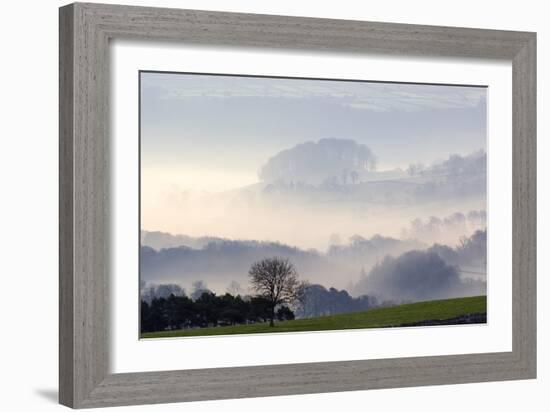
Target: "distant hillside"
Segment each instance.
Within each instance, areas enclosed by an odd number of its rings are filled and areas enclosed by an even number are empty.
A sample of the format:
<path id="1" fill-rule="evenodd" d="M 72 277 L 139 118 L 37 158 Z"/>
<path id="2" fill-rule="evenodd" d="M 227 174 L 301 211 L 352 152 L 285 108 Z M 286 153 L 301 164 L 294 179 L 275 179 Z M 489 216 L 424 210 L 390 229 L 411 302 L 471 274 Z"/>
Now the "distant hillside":
<path id="1" fill-rule="evenodd" d="M 306 251 L 278 243 L 219 239 L 210 242 L 199 249 L 183 246 L 158 250 L 142 245 L 140 267 L 142 281 L 157 283 L 182 283 L 188 285 L 197 279 L 205 282 L 209 288 L 220 291 L 225 289 L 232 280 L 244 285 L 248 284 L 248 271 L 252 263 L 266 257 L 278 256 L 290 259 L 299 271 L 301 278 L 306 279 L 311 276 L 326 283 L 338 284 L 338 276 L 344 276 L 348 280 L 351 273 L 343 273 L 346 269 L 329 261 L 317 251 Z"/>
<path id="2" fill-rule="evenodd" d="M 375 235 L 370 238 L 365 238 L 356 234 L 350 238 L 348 244 L 340 245 L 331 245 L 326 255 L 333 260 L 346 262 L 368 268 L 387 255 L 395 256 L 410 250 L 423 249 L 427 248 L 426 244 L 413 239 L 402 240 L 390 237 L 386 237 L 379 235 Z"/>
<path id="3" fill-rule="evenodd" d="M 198 280 L 204 281 L 209 288 L 219 291 L 224 291 L 232 280 L 244 285 L 248 285 L 248 271 L 252 263 L 263 258 L 277 256 L 290 259 L 296 267 L 302 279 L 322 284 L 328 287 L 347 288 L 352 280 L 357 279 L 364 268 L 368 269 L 379 260 L 388 255 L 395 256 L 405 251 L 428 246 L 415 241 L 394 239 L 377 235 L 368 240 L 356 235 L 348 245 L 333 246 L 327 254 L 314 250 L 304 250 L 279 243 L 244 240 L 232 240 L 210 237 L 195 238 L 181 235 L 175 236 L 160 232 L 142 232 L 142 241 L 140 266 L 141 272 L 141 280 L 150 283 L 179 284 L 189 288 L 192 282 Z"/>
<path id="4" fill-rule="evenodd" d="M 352 183 L 356 182 L 362 174 L 375 168 L 376 162 L 376 157 L 369 148 L 350 139 L 325 138 L 315 142 L 307 142 L 299 144 L 289 149 L 281 151 L 269 159 L 259 172 L 259 176 L 262 181 L 269 182 L 281 181 L 286 182 L 297 181 L 317 185 L 335 177 L 345 184 L 348 180 Z"/>
<path id="5" fill-rule="evenodd" d="M 276 195 L 283 196 L 291 201 L 328 202 L 332 204 L 343 201 L 376 205 L 418 205 L 429 202 L 455 199 L 458 206 L 466 199 L 484 197 L 486 192 L 486 155 L 484 151 L 467 156 L 452 155 L 446 160 L 424 169 L 419 166 L 409 168 L 407 172 L 399 169 L 384 171 L 364 171 L 360 174 L 350 174 L 349 170 L 345 169 L 336 174 L 327 177 L 321 182 L 312 184 L 305 180 L 296 180 L 283 179 L 271 181 L 255 187 L 265 195 Z M 250 197 L 250 189 L 246 192 Z"/>
<path id="6" fill-rule="evenodd" d="M 141 245 L 150 247 L 157 250 L 185 246 L 196 249 L 202 248 L 212 242 L 219 242 L 227 239 L 217 237 L 195 237 L 184 235 L 174 235 L 166 232 L 156 231 L 141 231 Z"/>

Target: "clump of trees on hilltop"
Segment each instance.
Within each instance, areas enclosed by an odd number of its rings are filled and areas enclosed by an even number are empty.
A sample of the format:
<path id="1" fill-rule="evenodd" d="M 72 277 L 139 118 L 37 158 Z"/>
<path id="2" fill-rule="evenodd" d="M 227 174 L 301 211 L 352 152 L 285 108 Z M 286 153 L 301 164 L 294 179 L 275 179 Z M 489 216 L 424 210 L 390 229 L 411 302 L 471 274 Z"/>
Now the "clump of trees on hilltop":
<path id="1" fill-rule="evenodd" d="M 214 326 L 226 326 L 270 321 L 272 317 L 272 304 L 268 299 L 261 297 L 242 298 L 241 296 L 234 296 L 228 293 L 224 295 L 217 296 L 212 292 L 204 292 L 198 299 L 194 300 L 186 296 L 176 296 L 172 294 L 167 298 L 154 298 L 149 303 L 143 300 L 141 302 L 141 333 L 150 332 Z M 275 319 L 281 321 L 294 319 L 294 312 L 287 306 L 279 306 L 275 312 Z"/>
<path id="2" fill-rule="evenodd" d="M 295 266 L 287 259 L 275 257 L 261 260 L 250 266 L 249 275 L 251 288 L 254 292 L 253 296 L 242 296 L 238 293 L 218 295 L 207 289 L 203 282 L 196 282 L 194 291 L 189 298 L 178 285 L 159 285 L 155 288 L 150 288 L 142 295 L 141 306 L 141 333 L 159 331 L 258 323 L 268 323 L 273 327 L 276 321 L 292 320 L 296 317 L 306 318 L 367 310 L 380 305 L 374 297 L 364 296 L 353 298 L 345 290 L 327 289 L 320 285 L 300 281 Z"/>
<path id="3" fill-rule="evenodd" d="M 167 297 L 154 298 L 149 302 L 141 300 L 141 333 L 175 329 L 215 326 L 225 326 L 269 321 L 270 326 L 274 326 L 275 320 L 292 320 L 295 316 L 289 306 L 300 300 L 304 293 L 307 284 L 298 280 L 298 274 L 293 264 L 287 259 L 275 257 L 255 262 L 251 267 L 249 272 L 252 288 L 257 295 L 251 297 L 243 298 L 239 295 L 235 296 L 228 293 L 221 296 L 202 288 L 200 296 L 192 296 L 192 299 L 184 295 L 177 296 L 173 294 Z"/>

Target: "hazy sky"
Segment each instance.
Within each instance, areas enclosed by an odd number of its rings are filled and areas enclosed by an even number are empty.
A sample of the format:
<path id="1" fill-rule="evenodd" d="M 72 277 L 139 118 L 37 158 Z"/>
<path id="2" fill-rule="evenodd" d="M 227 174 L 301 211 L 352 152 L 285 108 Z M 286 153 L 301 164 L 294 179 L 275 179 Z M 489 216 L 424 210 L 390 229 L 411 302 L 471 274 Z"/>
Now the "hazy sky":
<path id="1" fill-rule="evenodd" d="M 445 158 L 451 153 L 465 154 L 485 148 L 486 119 L 485 88 L 402 84 L 222 76 L 152 73 L 144 72 L 141 76 L 141 107 L 142 171 L 165 181 L 171 180 L 181 188 L 209 191 L 225 190 L 256 182 L 258 169 L 272 156 L 297 144 L 329 137 L 352 139 L 369 147 L 378 158 L 378 169 L 402 167 L 414 162 L 430 163 Z"/>
<path id="2" fill-rule="evenodd" d="M 465 155 L 486 147 L 486 88 L 469 87 L 314 80 L 157 73 L 141 73 L 141 187 L 142 229 L 182 233 L 196 236 L 207 235 L 276 240 L 304 246 L 317 244 L 300 238 L 303 234 L 318 226 L 318 218 L 332 222 L 334 227 L 325 229 L 336 231 L 345 226 L 344 234 L 350 234 L 356 222 L 352 216 L 343 224 L 334 219 L 334 211 L 323 211 L 324 215 L 315 216 L 305 209 L 274 219 L 274 210 L 264 210 L 260 213 L 252 203 L 238 205 L 224 194 L 223 203 L 220 196 L 214 194 L 238 189 L 258 182 L 258 171 L 273 155 L 302 143 L 326 138 L 351 139 L 370 148 L 378 160 L 378 170 L 385 170 L 420 162 L 428 165 L 446 159 L 451 153 Z M 298 215 L 303 222 L 310 220 L 309 226 L 284 227 L 280 222 L 296 221 Z M 255 231 L 246 231 L 252 216 L 256 216 Z M 370 226 L 374 232 L 374 223 L 384 224 L 377 217 Z M 451 204 L 446 212 L 452 212 L 456 205 Z M 280 208 L 275 212 L 280 214 L 288 212 Z M 401 220 L 405 221 L 410 217 L 400 214 Z"/>

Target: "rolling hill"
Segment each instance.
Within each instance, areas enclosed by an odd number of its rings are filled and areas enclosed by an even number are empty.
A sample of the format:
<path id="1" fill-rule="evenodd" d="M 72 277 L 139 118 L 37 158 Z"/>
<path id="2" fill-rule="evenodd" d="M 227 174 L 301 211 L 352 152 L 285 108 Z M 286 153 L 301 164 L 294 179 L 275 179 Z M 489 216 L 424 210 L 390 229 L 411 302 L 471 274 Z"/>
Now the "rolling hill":
<path id="1" fill-rule="evenodd" d="M 205 336 L 262 333 L 296 332 L 374 328 L 385 328 L 390 327 L 463 323 L 484 323 L 479 320 L 482 316 L 467 319 L 467 315 L 481 315 L 486 313 L 486 296 L 471 297 L 421 302 L 368 310 L 368 311 L 288 321 L 277 322 L 274 327 L 269 327 L 267 323 L 218 327 L 203 328 L 147 333 L 142 334 L 140 338 L 155 338 Z M 450 319 L 454 321 L 444 323 Z"/>

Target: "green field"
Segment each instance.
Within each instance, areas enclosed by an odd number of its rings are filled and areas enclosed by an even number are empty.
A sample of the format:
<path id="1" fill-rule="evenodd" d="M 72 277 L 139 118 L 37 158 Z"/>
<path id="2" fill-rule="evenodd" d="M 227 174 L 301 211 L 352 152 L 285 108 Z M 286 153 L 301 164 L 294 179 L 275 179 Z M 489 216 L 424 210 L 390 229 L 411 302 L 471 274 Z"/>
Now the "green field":
<path id="1" fill-rule="evenodd" d="M 147 333 L 141 334 L 141 338 L 183 337 L 260 333 L 293 332 L 371 328 L 390 327 L 427 320 L 442 320 L 449 319 L 472 313 L 486 313 L 486 296 L 429 301 L 382 308 L 374 309 L 368 311 L 288 321 L 276 322 L 275 326 L 271 327 L 266 323 L 232 326 L 201 328 Z"/>

